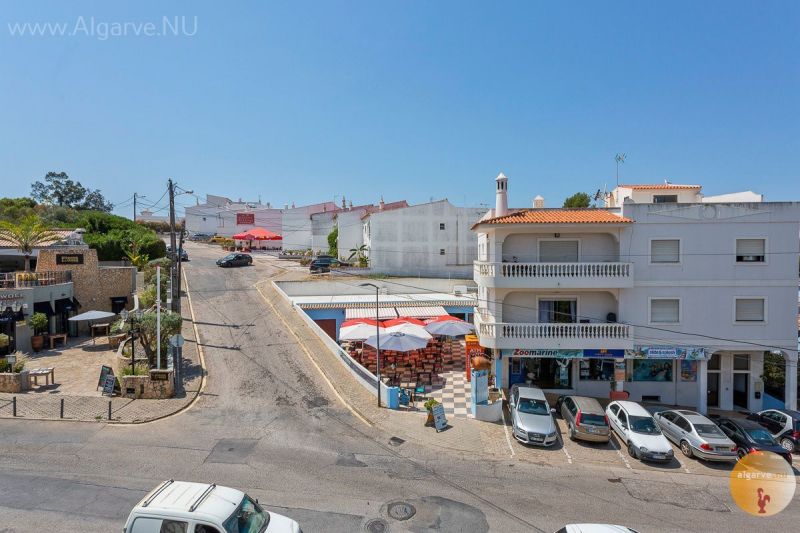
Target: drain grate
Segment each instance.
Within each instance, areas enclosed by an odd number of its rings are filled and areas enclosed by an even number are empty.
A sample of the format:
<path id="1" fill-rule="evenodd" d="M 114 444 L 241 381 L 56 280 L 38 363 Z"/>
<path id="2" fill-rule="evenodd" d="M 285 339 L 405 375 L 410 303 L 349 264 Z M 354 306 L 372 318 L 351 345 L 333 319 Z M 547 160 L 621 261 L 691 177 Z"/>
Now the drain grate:
<path id="1" fill-rule="evenodd" d="M 372 519 L 365 524 L 365 530 L 370 533 L 383 533 L 388 531 L 388 525 L 384 520 L 380 519 Z"/>
<path id="2" fill-rule="evenodd" d="M 389 444 L 395 446 L 399 446 L 405 443 L 406 442 L 404 439 L 394 436 L 389 439 Z"/>
<path id="3" fill-rule="evenodd" d="M 389 516 L 394 519 L 400 521 L 408 520 L 415 515 L 416 511 L 415 507 L 409 503 L 400 501 L 401 502 L 394 502 L 389 504 L 387 510 Z"/>

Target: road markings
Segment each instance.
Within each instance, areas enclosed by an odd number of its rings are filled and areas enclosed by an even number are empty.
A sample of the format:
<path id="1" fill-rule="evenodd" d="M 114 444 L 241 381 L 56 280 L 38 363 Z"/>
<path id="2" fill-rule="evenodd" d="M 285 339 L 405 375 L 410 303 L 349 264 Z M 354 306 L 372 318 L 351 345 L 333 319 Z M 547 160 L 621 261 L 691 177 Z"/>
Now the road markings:
<path id="1" fill-rule="evenodd" d="M 570 454 L 567 450 L 566 443 L 562 437 L 561 439 L 562 449 L 564 452 L 567 458 L 568 464 L 573 464 L 573 460 L 571 455 Z"/>
<path id="2" fill-rule="evenodd" d="M 628 460 L 621 451 L 621 447 L 617 443 L 615 438 L 610 438 L 609 442 L 616 451 L 616 452 L 625 465 L 629 470 L 633 470 Z"/>
<path id="3" fill-rule="evenodd" d="M 274 315 L 278 317 L 285 327 L 295 338 L 300 346 L 320 375 L 327 384 L 333 393 L 340 401 L 352 414 L 366 425 L 372 428 L 372 423 L 359 413 L 341 396 L 327 377 L 321 368 L 316 362 L 305 344 L 301 339 L 289 325 L 283 317 L 277 310 L 274 305 L 261 290 L 258 282 L 254 286 L 264 300 L 272 310 Z"/>
<path id="4" fill-rule="evenodd" d="M 505 437 L 507 444 L 509 448 L 512 459 L 515 455 L 515 453 L 509 436 L 508 429 L 505 418 L 505 411 L 503 411 L 503 414 L 502 419 Z"/>

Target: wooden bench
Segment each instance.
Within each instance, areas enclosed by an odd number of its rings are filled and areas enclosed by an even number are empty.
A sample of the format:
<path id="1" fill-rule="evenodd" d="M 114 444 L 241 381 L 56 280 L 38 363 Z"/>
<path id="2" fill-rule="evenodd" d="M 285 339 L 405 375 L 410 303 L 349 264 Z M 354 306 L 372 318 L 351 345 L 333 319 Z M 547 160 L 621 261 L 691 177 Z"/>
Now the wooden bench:
<path id="1" fill-rule="evenodd" d="M 55 345 L 55 341 L 59 340 L 61 341 L 63 346 L 67 345 L 66 344 L 67 338 L 67 334 L 65 333 L 60 333 L 58 334 L 52 334 L 49 336 L 50 348 L 54 349 Z"/>
<path id="2" fill-rule="evenodd" d="M 44 375 L 45 379 L 45 385 L 54 384 L 54 368 L 38 368 L 29 371 L 29 380 L 33 378 L 34 384 L 38 386 L 38 378 Z"/>

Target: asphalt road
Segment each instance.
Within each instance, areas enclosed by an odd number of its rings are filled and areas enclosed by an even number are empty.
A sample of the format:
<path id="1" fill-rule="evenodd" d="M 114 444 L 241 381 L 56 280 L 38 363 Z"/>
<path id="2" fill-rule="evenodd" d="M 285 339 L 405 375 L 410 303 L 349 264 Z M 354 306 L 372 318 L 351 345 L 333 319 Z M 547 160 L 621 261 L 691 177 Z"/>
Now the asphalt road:
<path id="1" fill-rule="evenodd" d="M 120 531 L 131 507 L 158 482 L 168 478 L 210 482 L 242 488 L 275 511 L 298 519 L 304 531 L 380 531 L 382 525 L 386 531 L 555 531 L 568 522 L 618 522 L 642 531 L 778 531 L 794 529 L 800 520 L 798 504 L 769 519 L 752 518 L 737 509 L 730 498 L 726 477 L 668 471 L 636 471 L 580 463 L 557 467 L 513 460 L 495 461 L 390 443 L 390 436 L 365 425 L 340 404 L 278 319 L 271 315 L 253 284 L 281 272 L 282 263 L 261 257 L 250 268 L 218 269 L 212 261 L 221 254 L 214 248 L 189 243 L 186 248 L 192 259 L 186 270 L 209 374 L 203 395 L 191 409 L 177 416 L 137 427 L 86 423 L 0 420 L 0 532 L 55 531 L 105 532 Z M 409 502 L 417 513 L 403 522 L 387 515 L 392 502 Z"/>

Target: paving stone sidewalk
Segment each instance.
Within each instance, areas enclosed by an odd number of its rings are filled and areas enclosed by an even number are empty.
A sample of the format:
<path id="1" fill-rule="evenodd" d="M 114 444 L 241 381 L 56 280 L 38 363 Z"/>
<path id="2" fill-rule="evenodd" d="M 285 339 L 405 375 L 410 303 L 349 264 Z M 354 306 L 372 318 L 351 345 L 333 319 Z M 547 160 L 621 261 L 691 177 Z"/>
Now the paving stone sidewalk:
<path id="1" fill-rule="evenodd" d="M 480 422 L 467 418 L 448 417 L 449 428 L 438 433 L 432 428 L 424 426 L 426 413 L 422 411 L 391 410 L 377 407 L 376 398 L 360 385 L 345 367 L 320 340 L 315 333 L 297 314 L 290 303 L 269 282 L 259 284 L 260 290 L 303 343 L 316 363 L 336 390 L 349 406 L 370 423 L 382 431 L 405 441 L 454 452 L 477 453 L 497 458 L 510 456 L 505 440 L 503 425 Z"/>
<path id="2" fill-rule="evenodd" d="M 182 331 L 185 341 L 183 348 L 183 373 L 181 383 L 174 398 L 161 400 L 135 400 L 124 398 L 97 395 L 51 394 L 32 391 L 18 394 L 0 393 L 0 418 L 13 418 L 13 398 L 16 398 L 16 419 L 44 419 L 57 420 L 61 419 L 61 400 L 64 402 L 63 419 L 75 421 L 95 421 L 117 423 L 141 423 L 165 417 L 186 407 L 198 395 L 203 371 L 201 365 L 189 308 L 188 300 L 185 296 L 182 300 L 182 307 L 184 323 Z M 92 368 L 93 379 L 96 379 L 94 365 Z M 109 419 L 109 401 L 111 406 L 111 416 Z"/>

